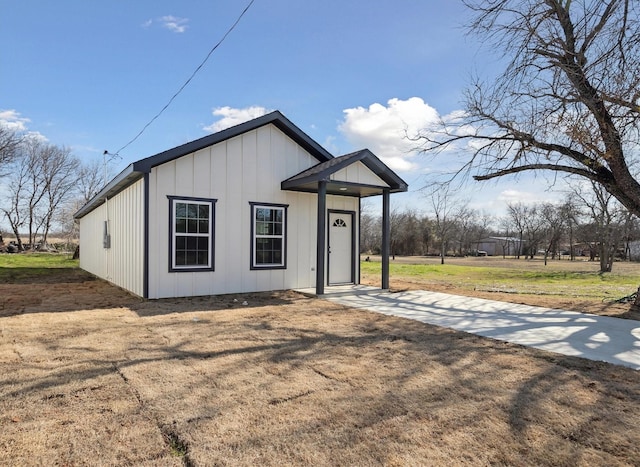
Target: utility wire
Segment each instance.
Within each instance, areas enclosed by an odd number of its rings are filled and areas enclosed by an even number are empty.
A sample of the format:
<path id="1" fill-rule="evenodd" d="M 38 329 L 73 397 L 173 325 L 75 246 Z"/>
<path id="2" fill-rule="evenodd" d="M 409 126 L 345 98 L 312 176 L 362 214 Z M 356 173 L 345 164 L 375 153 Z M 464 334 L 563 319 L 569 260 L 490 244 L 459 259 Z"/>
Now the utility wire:
<path id="1" fill-rule="evenodd" d="M 165 110 L 169 107 L 174 100 L 186 87 L 205 64 L 216 49 L 224 42 L 228 35 L 232 32 L 249 9 L 253 4 L 255 0 L 250 0 L 250 1 L 235 21 L 218 42 L 213 46 L 204 59 L 196 68 L 191 75 L 172 97 L 169 100 L 166 104 L 140 131 L 136 136 L 117 151 L 114 155 L 118 155 L 122 151 L 138 139 L 144 132 L 156 119 L 160 117 Z"/>

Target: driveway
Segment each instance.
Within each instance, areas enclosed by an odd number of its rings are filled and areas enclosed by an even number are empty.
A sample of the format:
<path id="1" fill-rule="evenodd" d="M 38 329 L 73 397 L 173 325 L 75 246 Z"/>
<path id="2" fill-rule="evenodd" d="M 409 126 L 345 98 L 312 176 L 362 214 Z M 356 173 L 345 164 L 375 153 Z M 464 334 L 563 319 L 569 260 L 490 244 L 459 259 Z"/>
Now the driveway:
<path id="1" fill-rule="evenodd" d="M 377 292 L 373 293 L 358 293 L 324 296 L 329 300 L 348 306 L 410 319 L 548 351 L 640 369 L 640 321 L 607 317 L 574 312 L 425 291 L 409 291 L 400 293 Z"/>

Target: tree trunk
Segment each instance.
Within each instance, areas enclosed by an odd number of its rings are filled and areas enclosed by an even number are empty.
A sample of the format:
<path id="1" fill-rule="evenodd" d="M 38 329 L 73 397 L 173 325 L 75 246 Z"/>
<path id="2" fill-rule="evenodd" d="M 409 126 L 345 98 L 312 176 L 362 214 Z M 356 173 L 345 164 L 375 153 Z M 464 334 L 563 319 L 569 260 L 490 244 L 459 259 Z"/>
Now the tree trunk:
<path id="1" fill-rule="evenodd" d="M 631 311 L 635 311 L 640 312 L 640 287 L 639 287 L 637 292 L 636 293 L 636 297 L 634 303 L 631 305 L 630 310 Z"/>
<path id="2" fill-rule="evenodd" d="M 24 246 L 19 232 L 17 227 L 12 224 L 11 227 L 17 242 L 19 252 L 20 251 L 24 251 Z"/>

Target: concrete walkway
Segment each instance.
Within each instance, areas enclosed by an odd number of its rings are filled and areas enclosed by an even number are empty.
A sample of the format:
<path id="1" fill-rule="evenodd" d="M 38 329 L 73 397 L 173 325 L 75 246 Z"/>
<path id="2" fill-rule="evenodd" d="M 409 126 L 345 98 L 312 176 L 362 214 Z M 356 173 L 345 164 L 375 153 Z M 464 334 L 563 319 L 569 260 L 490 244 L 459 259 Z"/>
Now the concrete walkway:
<path id="1" fill-rule="evenodd" d="M 431 324 L 558 353 L 640 369 L 640 321 L 606 317 L 566 311 L 425 291 L 411 291 L 396 293 L 378 292 L 326 295 L 322 298 L 348 306 L 411 319 Z"/>

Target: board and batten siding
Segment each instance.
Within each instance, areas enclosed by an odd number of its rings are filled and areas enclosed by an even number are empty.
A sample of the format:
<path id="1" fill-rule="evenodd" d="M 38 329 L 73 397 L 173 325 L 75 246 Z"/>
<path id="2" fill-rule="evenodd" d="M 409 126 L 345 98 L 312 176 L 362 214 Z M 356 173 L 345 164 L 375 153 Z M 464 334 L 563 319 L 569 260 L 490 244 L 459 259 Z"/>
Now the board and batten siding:
<path id="1" fill-rule="evenodd" d="M 85 270 L 139 296 L 143 296 L 144 238 L 144 183 L 142 178 L 80 219 L 81 229 L 82 234 L 80 238 L 80 267 Z M 109 248 L 104 248 L 103 242 L 104 226 L 104 221 L 108 221 L 111 242 Z"/>
<path id="2" fill-rule="evenodd" d="M 315 285 L 317 206 L 317 195 L 280 190 L 281 181 L 317 164 L 317 160 L 273 125 L 267 125 L 153 168 L 149 178 L 149 219 L 151 228 L 149 234 L 149 298 L 159 298 L 276 290 L 311 287 Z M 190 272 L 169 272 L 169 245 L 170 225 L 168 196 L 204 198 L 217 200 L 215 207 L 214 271 Z M 287 205 L 287 256 L 285 269 L 251 270 L 251 202 Z M 357 211 L 359 199 L 329 196 L 327 200 L 327 208 Z"/>
<path id="3" fill-rule="evenodd" d="M 388 187 L 389 185 L 367 168 L 362 162 L 359 161 L 338 171 L 331 175 L 331 180 L 338 181 L 344 181 L 375 186 Z"/>

